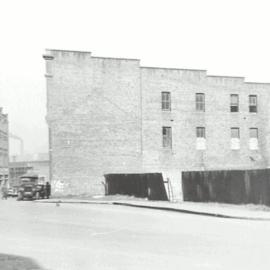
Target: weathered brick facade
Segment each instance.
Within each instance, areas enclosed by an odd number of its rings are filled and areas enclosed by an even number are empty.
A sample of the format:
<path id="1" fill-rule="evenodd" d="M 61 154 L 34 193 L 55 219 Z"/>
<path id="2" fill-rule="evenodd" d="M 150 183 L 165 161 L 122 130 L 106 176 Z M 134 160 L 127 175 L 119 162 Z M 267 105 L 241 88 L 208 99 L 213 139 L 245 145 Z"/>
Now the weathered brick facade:
<path id="1" fill-rule="evenodd" d="M 8 171 L 9 153 L 8 126 L 8 118 L 7 114 L 3 114 L 2 112 L 2 108 L 0 108 L 0 185 L 6 181 L 8 180 Z"/>
<path id="2" fill-rule="evenodd" d="M 80 193 L 103 194 L 104 190 L 102 183 L 104 174 L 119 173 L 162 172 L 164 177 L 171 181 L 175 198 L 181 198 L 181 172 L 192 170 L 262 168 L 269 167 L 269 118 L 270 84 L 248 83 L 241 77 L 208 76 L 204 70 L 194 70 L 142 67 L 139 60 L 93 57 L 90 52 L 83 52 L 48 50 L 44 56 L 47 67 L 47 104 L 48 110 L 47 119 L 49 127 L 52 183 L 55 190 L 65 194 Z M 206 150 L 196 150 L 196 127 L 204 127 L 206 131 Z M 257 128 L 259 133 L 259 149 L 249 150 L 249 128 Z M 163 126 L 172 128 L 172 148 L 164 148 L 162 144 L 162 130 Z M 240 150 L 231 150 L 231 127 L 238 127 L 240 131 Z M 199 112 L 195 110 L 195 93 L 205 93 L 205 112 Z M 171 110 L 165 111 L 161 110 L 161 92 L 171 92 Z M 230 112 L 230 94 L 237 94 L 239 98 L 239 112 Z M 258 113 L 249 113 L 249 95 L 257 95 Z"/>

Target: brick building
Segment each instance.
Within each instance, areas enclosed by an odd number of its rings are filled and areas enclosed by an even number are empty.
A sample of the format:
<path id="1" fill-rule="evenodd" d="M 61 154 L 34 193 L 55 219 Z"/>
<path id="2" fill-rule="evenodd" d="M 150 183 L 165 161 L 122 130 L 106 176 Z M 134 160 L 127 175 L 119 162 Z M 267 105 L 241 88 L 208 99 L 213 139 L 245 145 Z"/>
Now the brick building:
<path id="1" fill-rule="evenodd" d="M 9 154 L 8 125 L 8 118 L 7 114 L 3 114 L 2 109 L 1 107 L 0 110 L 0 185 L 8 181 L 8 166 Z"/>
<path id="2" fill-rule="evenodd" d="M 196 70 L 165 68 L 143 67 L 137 59 L 108 58 L 92 56 L 90 52 L 47 50 L 44 56 L 46 63 L 47 93 L 47 120 L 49 128 L 49 136 L 52 184 L 54 189 L 64 193 L 84 193 L 101 194 L 105 192 L 102 183 L 105 174 L 116 173 L 138 173 L 161 172 L 165 179 L 169 178 L 176 198 L 181 198 L 181 171 L 225 169 L 265 168 L 269 166 L 269 118 L 270 84 L 245 82 L 244 77 L 209 76 L 205 70 Z"/>

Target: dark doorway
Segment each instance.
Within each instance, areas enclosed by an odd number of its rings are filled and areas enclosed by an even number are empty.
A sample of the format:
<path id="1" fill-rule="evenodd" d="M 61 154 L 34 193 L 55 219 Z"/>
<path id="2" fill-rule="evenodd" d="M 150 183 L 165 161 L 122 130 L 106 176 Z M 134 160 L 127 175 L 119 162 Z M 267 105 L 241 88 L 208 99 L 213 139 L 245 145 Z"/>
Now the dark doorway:
<path id="1" fill-rule="evenodd" d="M 114 194 L 128 195 L 143 198 L 147 198 L 151 200 L 168 200 L 167 194 L 165 188 L 162 175 L 161 173 L 148 173 L 144 174 L 106 174 L 105 177 L 107 188 L 107 195 L 116 195 Z"/>

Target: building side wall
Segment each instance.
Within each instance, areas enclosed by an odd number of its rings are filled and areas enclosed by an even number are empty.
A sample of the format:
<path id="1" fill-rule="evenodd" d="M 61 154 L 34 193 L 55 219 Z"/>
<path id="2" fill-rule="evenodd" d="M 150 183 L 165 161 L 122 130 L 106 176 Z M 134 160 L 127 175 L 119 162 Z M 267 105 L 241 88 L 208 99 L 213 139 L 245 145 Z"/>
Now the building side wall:
<path id="1" fill-rule="evenodd" d="M 91 57 L 90 53 L 66 53 L 51 51 L 54 59 L 47 61 L 47 72 L 49 76 L 47 80 L 48 90 L 48 113 L 47 118 L 51 136 L 50 140 L 52 172 L 52 184 L 55 190 L 66 194 L 81 193 L 99 194 L 104 193 L 104 186 L 100 183 L 104 180 L 103 175 L 107 173 L 124 173 L 140 171 L 141 163 L 141 123 L 140 110 L 141 106 L 139 62 L 132 60 L 108 59 Z"/>
<path id="2" fill-rule="evenodd" d="M 262 84 L 245 84 L 243 78 L 207 77 L 205 72 L 201 71 L 177 70 L 146 68 L 141 68 L 142 77 L 143 115 L 143 162 L 145 170 L 158 170 L 171 180 L 176 199 L 181 198 L 181 172 L 194 170 L 262 168 L 268 167 L 269 152 L 267 146 L 267 134 L 269 134 L 268 114 L 269 94 L 270 86 Z M 206 133 L 206 150 L 196 150 L 196 127 L 205 127 Z M 249 150 L 249 130 L 252 126 L 259 129 L 259 150 Z M 162 144 L 162 126 L 172 127 L 172 149 L 163 149 Z M 231 150 L 230 142 L 231 138 L 230 127 L 240 127 L 240 150 Z M 171 111 L 161 111 L 161 95 L 162 91 L 171 93 Z M 205 112 L 197 112 L 195 108 L 195 93 L 205 93 Z M 258 113 L 248 113 L 248 95 L 258 95 Z M 239 113 L 230 113 L 230 94 L 239 94 Z"/>

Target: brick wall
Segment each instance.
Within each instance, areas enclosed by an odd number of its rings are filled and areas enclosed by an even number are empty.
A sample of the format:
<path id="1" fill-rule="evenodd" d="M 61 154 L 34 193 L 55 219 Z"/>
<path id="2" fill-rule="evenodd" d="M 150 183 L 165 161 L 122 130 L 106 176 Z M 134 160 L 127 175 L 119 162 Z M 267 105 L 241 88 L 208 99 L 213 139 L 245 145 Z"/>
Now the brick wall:
<path id="1" fill-rule="evenodd" d="M 162 172 L 164 178 L 169 178 L 172 185 L 175 199 L 182 199 L 181 172 L 195 170 L 265 168 L 269 165 L 269 111 L 268 107 L 270 84 L 246 83 L 243 78 L 235 77 L 208 76 L 204 70 L 189 70 L 141 67 L 138 60 L 94 57 L 89 53 L 51 50 L 46 53 L 47 73 L 48 113 L 47 118 L 51 136 L 50 140 L 52 171 L 52 180 L 58 190 L 65 193 L 105 193 L 102 183 L 104 174 L 115 173 L 123 173 Z M 240 150 L 231 150 L 230 145 L 230 127 L 240 127 L 241 145 Z M 196 127 L 206 127 L 206 151 L 196 150 Z M 249 150 L 249 130 L 252 126 L 259 129 L 259 150 Z M 172 149 L 163 149 L 162 144 L 162 126 L 172 127 Z M 170 111 L 161 111 L 161 91 L 171 92 L 172 107 Z M 195 107 L 195 93 L 205 93 L 205 112 L 196 112 Z M 249 113 L 248 108 L 248 95 L 258 95 L 258 113 Z M 230 94 L 239 94 L 239 113 L 230 113 Z"/>
<path id="2" fill-rule="evenodd" d="M 207 76 L 205 71 L 150 68 L 142 68 L 143 124 L 143 163 L 146 170 L 153 168 L 161 170 L 165 176 L 170 178 L 177 199 L 181 198 L 181 171 L 222 169 L 267 168 L 269 155 L 268 147 L 269 137 L 268 109 L 270 84 L 245 83 L 243 78 Z M 172 126 L 172 149 L 163 149 L 162 144 L 161 126 Z M 196 127 L 206 127 L 206 150 L 202 151 L 196 149 Z M 255 151 L 249 150 L 249 130 L 253 127 L 257 127 L 259 131 L 259 149 Z M 230 149 L 231 127 L 240 127 L 240 150 L 234 151 Z M 172 107 L 170 111 L 161 111 L 161 91 L 171 92 Z M 205 93 L 205 112 L 196 112 L 195 107 L 195 93 Z M 258 95 L 258 113 L 254 114 L 248 112 L 248 95 Z M 230 94 L 239 94 L 239 113 L 230 113 Z"/>
<path id="3" fill-rule="evenodd" d="M 65 193 L 88 193 L 97 194 L 104 193 L 104 186 L 100 183 L 104 180 L 103 175 L 109 173 L 141 172 L 141 130 L 140 111 L 141 101 L 139 89 L 140 81 L 139 60 L 97 58 L 88 53 L 52 51 L 53 60 L 47 61 L 48 111 L 47 119 L 51 133 L 50 141 L 53 184 Z"/>

